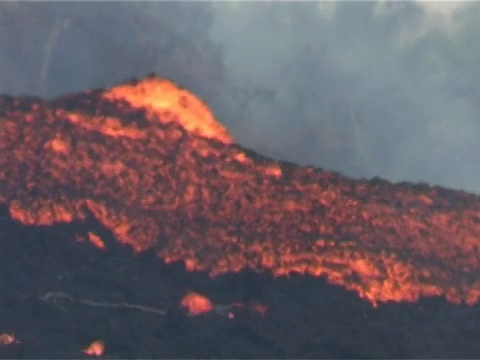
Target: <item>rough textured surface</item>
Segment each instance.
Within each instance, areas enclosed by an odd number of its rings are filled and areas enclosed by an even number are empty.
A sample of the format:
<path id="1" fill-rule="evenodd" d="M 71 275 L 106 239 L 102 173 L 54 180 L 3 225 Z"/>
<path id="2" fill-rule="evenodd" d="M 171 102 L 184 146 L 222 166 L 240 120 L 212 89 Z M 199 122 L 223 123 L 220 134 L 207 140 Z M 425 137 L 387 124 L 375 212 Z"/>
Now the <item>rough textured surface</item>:
<path id="1" fill-rule="evenodd" d="M 136 253 L 152 250 L 167 263 L 183 260 L 190 271 L 207 271 L 213 276 L 248 269 L 259 272 L 266 271 L 275 276 L 295 273 L 326 277 L 330 283 L 339 284 L 375 304 L 387 301 L 416 301 L 422 296 L 445 295 L 450 301 L 476 303 L 480 294 L 478 246 L 480 242 L 480 198 L 463 192 L 406 183 L 394 184 L 379 180 L 352 180 L 331 172 L 269 160 L 232 143 L 226 130 L 214 120 L 207 107 L 191 94 L 159 79 L 150 78 L 104 91 L 98 90 L 64 97 L 51 102 L 38 99 L 0 97 L 0 204 L 7 206 L 12 217 L 24 224 L 43 225 L 81 221 L 91 215 L 113 234 L 117 242 L 130 245 Z M 92 232 L 87 238 L 101 247 L 102 237 Z"/>
<path id="2" fill-rule="evenodd" d="M 274 277 L 268 274 L 247 273 L 227 274 L 212 279 L 205 273 L 187 272 L 180 263 L 165 265 L 150 251 L 134 256 L 128 247 L 119 245 L 108 231 L 93 219 L 80 223 L 49 227 L 25 227 L 3 218 L 0 233 L 0 257 L 3 275 L 0 279 L 0 332 L 13 333 L 20 343 L 0 348 L 0 358 L 83 358 L 82 350 L 95 339 L 103 340 L 105 344 L 105 358 L 476 358 L 479 352 L 478 329 L 479 306 L 454 305 L 442 298 L 423 299 L 415 303 L 390 303 L 374 308 L 354 293 L 326 283 L 325 279 L 308 276 Z M 269 309 L 263 317 L 254 313 L 238 311 L 234 320 L 212 313 L 189 318 L 177 308 L 184 294 L 192 290 L 205 294 L 216 303 L 259 301 Z M 109 302 L 127 302 L 166 310 L 168 315 L 164 317 L 133 310 L 95 307 L 64 303 L 65 312 L 39 299 L 46 293 L 53 291 L 65 292 L 77 297 Z M 72 240 L 79 235 L 86 235 L 89 230 L 101 234 L 109 250 L 101 251 L 91 244 Z"/>

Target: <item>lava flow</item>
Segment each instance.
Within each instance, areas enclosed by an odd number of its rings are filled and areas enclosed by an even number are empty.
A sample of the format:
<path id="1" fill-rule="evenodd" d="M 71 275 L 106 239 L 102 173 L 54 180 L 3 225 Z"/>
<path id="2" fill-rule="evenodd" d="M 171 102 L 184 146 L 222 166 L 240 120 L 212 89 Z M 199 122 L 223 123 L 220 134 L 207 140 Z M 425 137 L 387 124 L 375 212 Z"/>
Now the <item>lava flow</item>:
<path id="1" fill-rule="evenodd" d="M 152 248 L 165 262 L 184 261 L 189 270 L 207 270 L 213 276 L 246 268 L 256 271 L 269 271 L 276 276 L 298 273 L 326 277 L 328 281 L 354 291 L 374 304 L 387 301 L 415 301 L 421 296 L 445 296 L 452 302 L 476 303 L 480 296 L 479 270 L 480 198 L 464 192 L 407 183 L 392 184 L 381 180 L 353 180 L 332 172 L 267 159 L 235 144 L 227 130 L 215 120 L 208 107 L 191 93 L 166 80 L 150 77 L 141 81 L 127 83 L 108 90 L 94 90 L 49 101 L 33 98 L 0 96 L 0 205 L 7 206 L 12 217 L 23 224 L 46 225 L 85 219 L 90 214 L 111 231 L 119 242 L 130 245 L 136 253 Z"/>

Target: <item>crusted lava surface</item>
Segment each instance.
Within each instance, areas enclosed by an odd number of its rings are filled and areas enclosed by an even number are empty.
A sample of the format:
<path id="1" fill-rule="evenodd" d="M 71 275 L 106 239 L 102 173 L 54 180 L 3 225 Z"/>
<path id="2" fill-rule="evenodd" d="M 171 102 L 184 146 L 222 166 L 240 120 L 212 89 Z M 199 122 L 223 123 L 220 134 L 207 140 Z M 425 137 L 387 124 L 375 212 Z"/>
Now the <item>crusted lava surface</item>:
<path id="1" fill-rule="evenodd" d="M 345 291 L 342 286 L 328 284 L 325 278 L 303 275 L 274 277 L 269 273 L 246 271 L 227 273 L 211 278 L 207 272 L 188 272 L 182 262 L 166 264 L 158 258 L 152 249 L 135 255 L 130 248 L 119 244 L 112 233 L 89 214 L 84 220 L 50 226 L 26 226 L 9 218 L 6 208 L 1 219 L 0 240 L 0 257 L 3 275 L 0 279 L 0 331 L 13 335 L 18 342 L 0 348 L 0 358 L 44 358 L 49 359 L 72 358 L 89 358 L 83 352 L 92 341 L 101 340 L 106 346 L 100 358 L 395 358 L 476 358 L 480 350 L 478 335 L 479 305 L 454 304 L 441 297 L 423 298 L 416 302 L 392 302 L 379 304 L 376 309 L 352 291 Z M 184 295 L 191 291 L 203 294 L 217 304 L 257 302 L 266 306 L 267 312 L 263 315 L 236 308 L 234 319 L 212 312 L 190 318 L 179 306 Z M 158 315 L 131 308 L 98 307 L 61 300 L 56 304 L 44 301 L 46 294 L 57 292 L 102 303 L 125 303 L 164 310 L 165 315 Z M 86 237 L 92 231 L 101 236 L 107 248 L 101 251 L 91 243 L 70 240 L 79 237 Z"/>
<path id="2" fill-rule="evenodd" d="M 295 273 L 326 277 L 329 282 L 353 290 L 373 304 L 388 301 L 414 301 L 423 296 L 444 296 L 452 302 L 477 303 L 480 293 L 478 245 L 480 230 L 480 198 L 464 192 L 407 183 L 395 184 L 380 180 L 353 180 L 332 172 L 268 159 L 236 145 L 226 129 L 216 121 L 206 105 L 191 93 L 166 80 L 151 77 L 105 90 L 94 90 L 49 101 L 33 98 L 0 97 L 0 204 L 7 206 L 11 217 L 26 225 L 49 225 L 82 221 L 89 213 L 113 233 L 118 242 L 131 246 L 136 253 L 152 250 L 167 263 L 183 261 L 189 271 L 207 271 L 212 276 L 246 269 L 259 272 L 266 271 L 275 276 Z"/>

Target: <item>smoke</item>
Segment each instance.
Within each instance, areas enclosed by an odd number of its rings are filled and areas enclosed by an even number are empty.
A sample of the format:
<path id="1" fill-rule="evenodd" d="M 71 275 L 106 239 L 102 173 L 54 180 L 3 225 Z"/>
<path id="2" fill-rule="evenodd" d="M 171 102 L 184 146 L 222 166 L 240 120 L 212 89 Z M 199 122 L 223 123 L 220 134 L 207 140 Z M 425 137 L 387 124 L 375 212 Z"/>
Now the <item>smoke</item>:
<path id="1" fill-rule="evenodd" d="M 59 3 L 28 3 L 12 2 L 0 4 L 0 93 L 31 94 L 52 97 L 62 93 L 107 86 L 152 72 L 166 76 L 197 93 L 210 104 L 220 121 L 227 125 L 239 143 L 275 158 L 332 169 L 354 177 L 381 177 L 396 181 L 417 181 L 480 192 L 480 165 L 477 159 L 480 151 L 480 44 L 476 39 L 480 29 L 480 5 L 472 3 L 362 2 L 288 2 L 130 3 L 70 2 Z"/>
<path id="2" fill-rule="evenodd" d="M 236 80 L 272 86 L 276 91 L 274 102 L 254 103 L 250 109 L 253 115 L 235 129 L 237 139 L 272 156 L 334 169 L 355 177 L 371 177 L 376 175 L 396 181 L 410 180 L 480 191 L 480 168 L 477 158 L 480 148 L 479 90 L 480 44 L 474 40 L 480 24 L 478 3 L 453 7 L 450 3 L 374 2 L 337 2 L 333 3 L 282 3 L 270 4 L 244 3 L 233 6 L 223 3 L 215 3 L 217 17 L 211 36 L 225 45 L 225 64 Z"/>

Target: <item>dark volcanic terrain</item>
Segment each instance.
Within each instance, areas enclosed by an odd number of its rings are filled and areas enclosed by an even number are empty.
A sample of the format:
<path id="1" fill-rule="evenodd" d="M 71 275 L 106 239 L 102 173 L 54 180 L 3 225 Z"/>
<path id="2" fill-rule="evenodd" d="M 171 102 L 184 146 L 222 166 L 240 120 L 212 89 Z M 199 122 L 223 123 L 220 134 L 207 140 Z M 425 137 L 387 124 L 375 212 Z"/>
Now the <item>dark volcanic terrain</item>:
<path id="1" fill-rule="evenodd" d="M 244 358 L 475 357 L 479 356 L 478 327 L 480 288 L 480 197 L 460 191 L 409 183 L 394 184 L 378 179 L 351 179 L 330 171 L 268 159 L 238 145 L 201 100 L 167 80 L 151 77 L 103 90 L 93 90 L 48 101 L 36 98 L 0 96 L 0 252 L 3 275 L 0 279 L 0 349 L 2 357 L 54 358 L 82 356 L 82 351 L 96 339 L 105 342 L 104 356 L 116 358 Z"/>
<path id="2" fill-rule="evenodd" d="M 4 276 L 0 277 L 0 331 L 14 334 L 19 343 L 0 348 L 0 358 L 77 358 L 88 357 L 81 352 L 94 340 L 101 339 L 105 344 L 104 358 L 413 358 L 476 358 L 480 352 L 478 337 L 480 310 L 478 306 L 455 305 L 442 298 L 423 299 L 415 303 L 390 303 L 374 308 L 355 293 L 327 283 L 325 279 L 298 275 L 274 278 L 270 275 L 245 272 L 223 275 L 212 279 L 205 273 L 187 272 L 181 263 L 165 265 L 150 251 L 134 256 L 129 248 L 118 244 L 106 229 L 92 219 L 83 224 L 78 223 L 53 227 L 26 227 L 4 218 L 1 223 L 0 242 L 0 259 Z M 233 320 L 213 312 L 193 317 L 186 316 L 179 304 L 185 293 L 193 290 L 207 296 L 216 303 L 258 301 L 268 308 L 265 315 L 238 309 Z M 64 310 L 42 300 L 47 292 L 66 292 L 74 297 L 106 302 L 125 302 L 167 310 L 166 317 L 136 310 L 94 307 L 63 301 Z M 109 247 L 109 251 L 100 251 L 91 244 L 65 240 L 88 230 L 101 233 Z"/>

